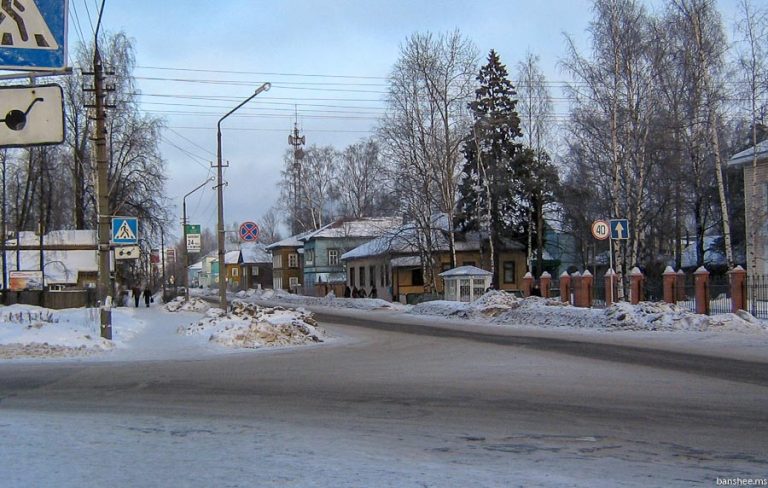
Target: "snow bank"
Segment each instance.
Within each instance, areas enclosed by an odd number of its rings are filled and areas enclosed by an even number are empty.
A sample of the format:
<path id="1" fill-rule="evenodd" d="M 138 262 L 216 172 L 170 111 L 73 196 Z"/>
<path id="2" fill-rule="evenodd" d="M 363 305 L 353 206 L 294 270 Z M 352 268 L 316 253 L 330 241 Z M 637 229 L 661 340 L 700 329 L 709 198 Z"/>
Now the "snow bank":
<path id="1" fill-rule="evenodd" d="M 322 342 L 326 332 L 317 326 L 317 322 L 312 318 L 312 314 L 303 310 L 292 310 L 281 307 L 262 307 L 258 305 L 241 301 L 234 301 L 232 314 L 226 314 L 219 308 L 210 308 L 202 320 L 187 327 L 180 327 L 178 333 L 185 335 L 194 335 L 209 334 L 209 341 L 229 347 L 240 348 L 256 348 L 268 346 L 278 346 L 299 345 Z"/>
<path id="2" fill-rule="evenodd" d="M 164 305 L 164 309 L 170 312 L 187 311 L 205 313 L 211 308 L 210 304 L 202 299 L 198 298 L 192 298 L 188 301 L 183 298 L 185 297 L 176 297 L 174 300 Z"/>
<path id="3" fill-rule="evenodd" d="M 29 305 L 17 304 L 0 308 L 0 359 L 21 358 L 50 358 L 88 356 L 113 349 L 116 345 L 133 337 L 144 325 L 143 321 L 130 320 L 131 313 L 118 308 L 112 310 L 113 324 L 119 322 L 122 326 L 114 329 L 115 336 L 111 342 L 100 337 L 99 310 L 82 308 L 74 309 L 55 310 Z M 122 327 L 123 322 L 129 325 Z"/>
<path id="4" fill-rule="evenodd" d="M 554 328 L 565 327 L 611 331 L 678 331 L 764 333 L 768 331 L 767 325 L 746 312 L 741 311 L 737 314 L 725 314 L 710 316 L 695 314 L 673 304 L 646 302 L 634 305 L 625 302 L 617 303 L 606 309 L 596 309 L 580 308 L 565 304 L 558 299 L 546 299 L 538 297 L 518 298 L 513 295 L 498 291 L 490 291 L 474 302 L 466 303 L 447 301 L 426 302 L 413 307 L 408 313 L 420 315 L 440 316 L 476 320 L 485 320 L 498 325 Z"/>
<path id="5" fill-rule="evenodd" d="M 406 310 L 410 307 L 401 304 L 390 302 L 386 300 L 373 298 L 337 298 L 332 292 L 324 297 L 313 297 L 291 294 L 282 290 L 275 290 L 267 289 L 265 290 L 249 290 L 246 292 L 238 292 L 237 296 L 241 298 L 250 298 L 256 300 L 266 300 L 294 305 L 305 306 L 322 306 L 334 308 L 343 308 L 359 310 L 381 310 L 402 311 Z"/>

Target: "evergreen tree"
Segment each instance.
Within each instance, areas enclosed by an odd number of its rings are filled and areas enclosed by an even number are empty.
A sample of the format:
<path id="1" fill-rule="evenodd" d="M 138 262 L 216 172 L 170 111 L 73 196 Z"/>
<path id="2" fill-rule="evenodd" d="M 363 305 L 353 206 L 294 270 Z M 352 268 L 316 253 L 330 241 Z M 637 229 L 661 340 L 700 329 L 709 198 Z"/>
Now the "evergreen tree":
<path id="1" fill-rule="evenodd" d="M 491 263 L 493 275 L 493 286 L 498 288 L 498 258 L 502 243 L 502 237 L 518 238 L 524 235 L 528 218 L 528 198 L 523 183 L 527 170 L 522 163 L 528 159 L 518 157 L 523 146 L 518 140 L 521 136 L 520 121 L 516 108 L 516 91 L 497 53 L 491 49 L 487 64 L 480 69 L 477 79 L 479 86 L 475 92 L 475 100 L 469 104 L 473 119 L 473 126 L 464 146 L 465 160 L 459 194 L 457 226 L 465 230 L 480 230 L 488 233 L 490 240 Z"/>

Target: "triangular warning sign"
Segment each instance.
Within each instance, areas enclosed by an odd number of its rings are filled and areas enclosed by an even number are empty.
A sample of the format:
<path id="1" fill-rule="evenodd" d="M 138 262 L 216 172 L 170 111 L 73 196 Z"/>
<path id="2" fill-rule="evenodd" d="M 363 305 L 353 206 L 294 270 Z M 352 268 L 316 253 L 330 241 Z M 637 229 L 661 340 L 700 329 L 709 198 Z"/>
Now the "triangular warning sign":
<path id="1" fill-rule="evenodd" d="M 135 240 L 137 239 L 135 234 L 129 225 L 127 221 L 123 220 L 122 224 L 120 226 L 114 236 L 114 239 L 124 241 L 131 240 Z"/>
<path id="2" fill-rule="evenodd" d="M 32 49 L 47 49 L 54 50 L 58 49 L 58 45 L 45 20 L 39 10 L 34 0 L 0 1 L 0 47 L 6 47 Z"/>

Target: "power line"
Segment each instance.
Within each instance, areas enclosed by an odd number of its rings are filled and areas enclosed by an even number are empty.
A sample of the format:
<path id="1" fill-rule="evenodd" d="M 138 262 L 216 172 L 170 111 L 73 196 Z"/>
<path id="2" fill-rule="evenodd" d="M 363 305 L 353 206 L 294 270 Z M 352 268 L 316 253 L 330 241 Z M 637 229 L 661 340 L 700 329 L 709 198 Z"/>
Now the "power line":
<path id="1" fill-rule="evenodd" d="M 366 79 L 385 80 L 388 78 L 373 76 L 347 75 L 323 74 L 297 73 L 262 72 L 226 70 L 220 70 L 189 68 L 162 67 L 152 66 L 136 66 L 136 68 L 161 70 L 170 71 L 195 72 L 213 73 L 234 74 L 256 75 L 263 76 L 285 76 L 308 77 L 329 78 L 352 79 Z"/>

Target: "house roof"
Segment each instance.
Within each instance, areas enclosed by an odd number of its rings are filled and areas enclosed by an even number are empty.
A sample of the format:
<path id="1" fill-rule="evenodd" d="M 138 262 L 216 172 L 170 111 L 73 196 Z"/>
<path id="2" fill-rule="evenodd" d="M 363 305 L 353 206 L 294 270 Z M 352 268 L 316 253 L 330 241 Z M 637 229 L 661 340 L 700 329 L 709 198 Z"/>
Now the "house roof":
<path id="1" fill-rule="evenodd" d="M 199 261 L 189 266 L 188 269 L 192 271 L 198 270 L 202 270 L 203 266 L 203 262 L 201 261 Z"/>
<path id="2" fill-rule="evenodd" d="M 757 155 L 757 159 L 760 160 L 768 159 L 768 140 L 765 140 L 738 153 L 737 153 L 728 160 L 728 166 L 735 167 L 740 167 L 752 163 L 755 152 Z"/>
<path id="3" fill-rule="evenodd" d="M 228 251 L 225 255 L 225 264 L 238 264 L 240 259 L 240 252 L 241 251 L 238 250 L 234 251 Z"/>
<path id="4" fill-rule="evenodd" d="M 307 234 L 299 239 L 305 242 L 313 239 L 324 238 L 363 238 L 367 237 L 374 238 L 380 236 L 389 230 L 394 228 L 402 223 L 402 219 L 395 217 L 384 217 L 380 218 L 367 218 L 355 220 L 338 220 Z"/>
<path id="5" fill-rule="evenodd" d="M 303 246 L 304 242 L 300 239 L 312 232 L 305 232 L 287 238 L 269 245 L 264 249 L 269 250 L 284 247 L 294 247 L 299 248 Z"/>
<path id="6" fill-rule="evenodd" d="M 413 254 L 418 252 L 418 229 L 415 223 L 408 223 L 390 230 L 383 235 L 359 246 L 342 255 L 340 259 L 345 260 L 359 259 L 387 254 Z M 480 249 L 481 234 L 475 232 L 456 233 L 455 246 L 456 251 L 472 251 Z M 447 233 L 447 220 L 441 219 L 436 219 L 433 231 L 433 249 L 437 251 L 446 251 L 450 249 Z M 501 239 L 506 250 L 521 250 L 526 249 L 520 242 L 508 239 Z"/>
<path id="7" fill-rule="evenodd" d="M 95 249 L 96 241 L 96 230 L 57 230 L 45 234 L 43 240 L 45 245 L 94 245 L 94 250 L 43 250 L 45 283 L 50 284 L 77 284 L 78 272 L 98 272 L 98 257 Z M 17 252 L 8 250 L 6 255 L 8 271 L 12 271 L 18 268 L 23 271 L 34 270 L 40 270 L 40 257 L 39 250 L 24 250 L 18 252 L 19 260 L 19 266 L 17 266 Z M 19 232 L 19 241 L 21 245 L 37 245 L 40 237 L 33 232 Z M 16 245 L 16 239 L 8 241 L 9 245 Z"/>
<path id="8" fill-rule="evenodd" d="M 491 272 L 472 266 L 467 265 L 454 268 L 443 272 L 438 275 L 444 278 L 451 277 L 483 276 L 490 276 L 493 274 Z"/>
<path id="9" fill-rule="evenodd" d="M 270 252 L 266 250 L 266 246 L 262 243 L 245 243 L 241 246 L 242 264 L 263 264 L 272 262 L 272 257 Z"/>

